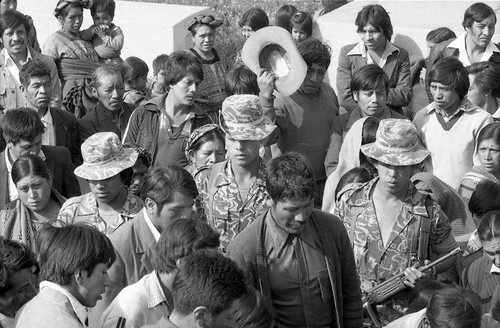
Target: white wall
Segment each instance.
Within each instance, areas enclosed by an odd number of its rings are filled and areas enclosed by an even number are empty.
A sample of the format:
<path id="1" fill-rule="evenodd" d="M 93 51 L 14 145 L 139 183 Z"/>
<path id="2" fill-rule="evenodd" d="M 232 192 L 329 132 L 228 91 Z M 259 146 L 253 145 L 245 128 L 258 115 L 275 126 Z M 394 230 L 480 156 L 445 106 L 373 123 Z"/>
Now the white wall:
<path id="1" fill-rule="evenodd" d="M 202 7 L 126 1 L 116 1 L 116 9 L 114 23 L 123 30 L 125 37 L 125 42 L 122 52 L 122 59 L 132 55 L 144 59 L 152 72 L 152 61 L 157 55 L 191 47 L 192 43 L 187 26 L 193 16 L 210 13 L 210 7 Z M 18 10 L 32 17 L 38 34 L 38 40 L 42 48 L 47 37 L 59 29 L 60 25 L 53 13 L 57 0 L 19 0 Z M 82 29 L 92 24 L 90 10 L 84 10 L 84 21 Z"/>

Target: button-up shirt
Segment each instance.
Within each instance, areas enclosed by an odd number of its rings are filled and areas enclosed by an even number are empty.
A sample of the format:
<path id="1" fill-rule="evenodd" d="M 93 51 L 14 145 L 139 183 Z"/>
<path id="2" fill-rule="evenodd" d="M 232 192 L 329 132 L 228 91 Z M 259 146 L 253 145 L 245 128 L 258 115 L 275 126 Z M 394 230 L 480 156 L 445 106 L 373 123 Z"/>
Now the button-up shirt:
<path id="1" fill-rule="evenodd" d="M 333 295 L 324 254 L 319 236 L 310 224 L 306 224 L 303 231 L 296 235 L 289 234 L 278 225 L 269 211 L 265 219 L 265 241 L 266 257 L 273 302 L 273 306 L 276 310 L 276 327 L 330 327 L 333 319 L 332 304 Z"/>
<path id="2" fill-rule="evenodd" d="M 5 51 L 5 60 L 4 65 L 6 69 L 11 76 L 16 86 L 16 90 L 18 90 L 16 93 L 16 102 L 18 108 L 26 103 L 26 99 L 22 92 L 20 92 L 20 88 L 21 84 L 19 76 L 19 69 L 14 61 L 8 52 L 9 51 Z M 28 47 L 27 50 L 27 56 L 26 61 L 20 64 L 22 65 L 32 59 L 32 55 Z"/>
<path id="3" fill-rule="evenodd" d="M 173 310 L 172 295 L 166 296 L 160 282 L 157 271 L 153 271 L 142 278 L 137 282 L 124 288 L 117 296 L 105 311 L 102 318 L 102 323 L 104 328 L 126 327 L 142 327 L 149 324 L 154 324 L 161 320 L 163 317 L 167 318 Z"/>
<path id="4" fill-rule="evenodd" d="M 464 33 L 451 42 L 447 47 L 453 48 L 457 48 L 459 51 L 459 55 L 458 59 L 462 62 L 464 66 L 469 66 L 472 64 L 469 58 L 468 59 L 468 54 L 466 48 L 466 41 L 467 33 Z M 489 61 L 494 52 L 500 52 L 493 42 L 490 41 L 485 50 L 482 56 L 480 61 Z"/>
<path id="5" fill-rule="evenodd" d="M 56 146 L 56 142 L 55 131 L 54 127 L 53 118 L 51 114 L 51 110 L 52 109 L 48 108 L 45 114 L 41 119 L 42 123 L 44 124 L 45 128 L 44 132 L 42 136 L 42 144 L 45 145 Z"/>
<path id="6" fill-rule="evenodd" d="M 73 224 L 79 222 L 85 222 L 96 227 L 101 232 L 109 236 L 115 229 L 123 223 L 132 219 L 143 207 L 143 202 L 135 195 L 128 193 L 127 198 L 121 209 L 116 212 L 118 212 L 115 218 L 110 222 L 106 222 L 99 213 L 99 209 L 97 201 L 93 193 L 91 192 L 81 196 L 73 197 L 67 200 L 63 205 L 59 213 L 58 219 L 68 224 Z"/>
<path id="7" fill-rule="evenodd" d="M 87 308 L 78 301 L 70 292 L 63 288 L 59 285 L 49 281 L 42 281 L 40 284 L 40 290 L 44 288 L 50 288 L 55 290 L 61 293 L 67 297 L 78 319 L 84 327 L 88 326 L 87 321 L 88 323 L 88 313 Z"/>
<path id="8" fill-rule="evenodd" d="M 157 229 L 152 222 L 146 209 L 147 208 L 142 208 L 144 219 L 152 234 L 156 242 L 158 242 L 160 238 L 161 234 L 160 233 Z"/>
<path id="9" fill-rule="evenodd" d="M 387 62 L 388 57 L 395 52 L 401 51 L 391 43 L 392 42 L 387 41 L 383 52 L 378 63 L 375 62 L 369 53 L 363 41 L 360 41 L 347 55 L 360 55 L 365 58 L 366 58 L 367 64 L 375 64 L 382 68 L 384 67 Z"/>
<path id="10" fill-rule="evenodd" d="M 220 233 L 221 249 L 223 251 L 234 237 L 251 223 L 261 214 L 265 212 L 268 207 L 267 203 L 270 198 L 265 187 L 265 165 L 260 158 L 259 167 L 255 179 L 244 200 L 242 198 L 232 170 L 230 160 L 223 162 L 221 169 L 217 172 L 210 169 L 206 169 L 197 174 L 195 178 L 209 224 Z M 209 182 L 211 174 L 216 174 L 212 190 L 210 190 Z"/>

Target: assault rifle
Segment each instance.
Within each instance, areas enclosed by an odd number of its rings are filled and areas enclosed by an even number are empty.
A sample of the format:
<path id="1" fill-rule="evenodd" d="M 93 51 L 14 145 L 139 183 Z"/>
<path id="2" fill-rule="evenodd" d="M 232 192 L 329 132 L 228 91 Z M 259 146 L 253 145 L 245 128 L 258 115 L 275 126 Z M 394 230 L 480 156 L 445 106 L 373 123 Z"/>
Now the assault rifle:
<path id="1" fill-rule="evenodd" d="M 405 282 L 406 276 L 404 272 L 401 273 L 364 292 L 362 299 L 363 307 L 366 311 L 375 327 L 382 327 L 382 324 L 378 315 L 372 306 L 376 304 L 384 301 L 400 291 L 406 288 Z M 426 265 L 418 267 L 414 266 L 422 273 L 430 269 L 441 262 L 446 260 L 462 251 L 459 246 L 446 255 Z"/>

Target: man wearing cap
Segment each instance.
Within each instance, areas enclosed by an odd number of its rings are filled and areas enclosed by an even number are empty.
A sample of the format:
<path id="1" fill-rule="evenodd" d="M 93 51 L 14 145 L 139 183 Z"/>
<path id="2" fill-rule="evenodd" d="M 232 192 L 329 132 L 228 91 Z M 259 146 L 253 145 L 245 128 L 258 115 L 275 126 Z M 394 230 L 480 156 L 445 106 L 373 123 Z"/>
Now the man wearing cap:
<path id="1" fill-rule="evenodd" d="M 14 163 L 21 155 L 29 153 L 40 156 L 45 162 L 51 174 L 52 187 L 64 196 L 69 197 L 80 195 L 80 188 L 77 180 L 73 172 L 73 167 L 69 150 L 64 147 L 42 145 L 42 136 L 45 128 L 37 112 L 30 108 L 20 108 L 7 111 L 0 119 L 0 126 L 3 132 L 3 137 L 7 143 L 5 151 L 0 153 L 0 208 L 2 208 L 11 201 L 15 200 L 18 196 L 17 189 L 11 178 L 11 170 Z"/>
<path id="2" fill-rule="evenodd" d="M 199 83 L 203 80 L 203 69 L 200 62 L 190 53 L 183 51 L 171 53 L 165 84 L 169 86 L 169 92 L 160 97 L 152 99 L 137 108 L 132 115 L 123 138 L 125 143 L 134 143 L 151 152 L 153 156 L 153 164 L 188 166 L 189 162 L 185 155 L 185 148 L 186 140 L 194 129 L 204 125 L 217 122 L 217 113 L 205 110 L 194 104 Z"/>
<path id="3" fill-rule="evenodd" d="M 361 280 L 361 289 L 365 291 L 404 271 L 408 280 L 407 285 L 412 286 L 423 274 L 412 267 L 429 259 L 431 254 L 437 258 L 451 251 L 456 245 L 448 219 L 436 202 L 422 194 L 415 188 L 410 179 L 417 167 L 430 154 L 419 142 L 415 126 L 407 120 L 395 119 L 385 119 L 380 122 L 376 137 L 376 142 L 361 146 L 361 151 L 372 160 L 378 172 L 378 177 L 366 183 L 355 183 L 347 185 L 339 195 L 340 199 L 335 212 L 344 223 L 352 244 L 358 272 Z M 445 271 L 453 264 L 455 258 L 451 258 L 433 267 L 426 276 L 434 277 L 438 273 Z M 406 305 L 408 290 L 404 290 L 393 296 L 393 304 Z"/>
<path id="4" fill-rule="evenodd" d="M 276 123 L 282 133 L 278 145 L 282 153 L 290 151 L 296 151 L 305 155 L 312 164 L 317 182 L 315 204 L 320 207 L 325 182 L 327 177 L 324 163 L 328 149 L 335 146 L 340 147 L 338 135 L 333 133 L 334 127 L 338 122 L 339 105 L 337 97 L 333 89 L 323 80 L 331 60 L 330 48 L 317 40 L 310 38 L 298 44 L 298 49 L 307 65 L 307 74 L 299 89 L 288 97 L 277 92 L 274 104 L 276 112 Z"/>
<path id="5" fill-rule="evenodd" d="M 19 74 L 21 85 L 21 90 L 26 99 L 26 106 L 35 109 L 38 113 L 45 127 L 42 137 L 42 145 L 63 146 L 70 151 L 73 163 L 76 167 L 82 163 L 78 125 L 78 123 L 74 115 L 64 110 L 56 108 L 50 106 L 50 100 L 52 92 L 51 73 L 49 68 L 40 60 L 31 60 L 21 67 Z"/>
<path id="6" fill-rule="evenodd" d="M 19 77 L 19 68 L 28 61 L 34 59 L 39 59 L 49 68 L 50 72 L 52 92 L 50 100 L 50 107 L 61 108 L 61 88 L 56 66 L 54 62 L 51 58 L 36 51 L 28 45 L 28 32 L 30 28 L 29 23 L 25 15 L 15 10 L 6 10 L 0 17 L 0 32 L 3 48 L 0 52 L 0 111 L 8 110 L 25 106 L 26 102 L 25 95 L 20 91 L 21 83 Z"/>
<path id="7" fill-rule="evenodd" d="M 251 283 L 271 302 L 276 313 L 275 327 L 334 327 L 357 328 L 362 326 L 362 315 L 361 292 L 354 259 L 348 235 L 341 221 L 333 215 L 314 209 L 315 178 L 311 164 L 302 155 L 292 152 L 271 160 L 268 166 L 266 185 L 271 200 L 269 210 L 264 212 L 229 244 L 228 254 L 247 274 Z"/>
<path id="8" fill-rule="evenodd" d="M 426 171 L 432 173 L 453 188 L 458 189 L 462 177 L 471 170 L 474 165 L 479 165 L 479 160 L 474 154 L 478 135 L 481 129 L 488 124 L 493 122 L 492 116 L 481 108 L 471 103 L 466 97 L 469 87 L 468 71 L 456 57 L 445 57 L 436 63 L 429 71 L 430 91 L 434 99 L 431 104 L 417 112 L 413 121 L 417 128 L 420 139 L 430 152 L 430 156 L 424 161 Z"/>
<path id="9" fill-rule="evenodd" d="M 154 262 L 155 250 L 161 234 L 172 221 L 181 218 L 188 218 L 192 217 L 195 199 L 198 195 L 196 184 L 191 175 L 186 170 L 176 166 L 153 166 L 146 174 L 141 191 L 141 199 L 145 207 L 135 215 L 133 219 L 121 225 L 109 236 L 118 258 L 108 271 L 110 283 L 102 299 L 90 313 L 90 327 L 101 327 L 101 318 L 105 310 L 123 288 L 138 281 L 143 277 L 154 270 Z"/>
<path id="10" fill-rule="evenodd" d="M 221 127 L 226 133 L 226 146 L 228 159 L 202 171 L 195 177 L 209 224 L 221 234 L 221 249 L 223 253 L 231 240 L 267 209 L 269 197 L 265 189 L 265 170 L 264 163 L 259 155 L 261 141 L 268 137 L 276 127 L 263 113 L 258 96 L 254 95 L 234 95 L 229 97 L 223 102 Z"/>
<path id="11" fill-rule="evenodd" d="M 133 172 L 131 167 L 136 163 L 138 153 L 132 149 L 123 147 L 117 135 L 111 132 L 100 132 L 89 137 L 82 145 L 83 164 L 75 168 L 75 174 L 79 177 L 88 181 L 91 192 L 67 200 L 63 205 L 59 213 L 58 219 L 69 224 L 84 222 L 94 226 L 100 231 L 109 236 L 119 225 L 129 220 L 142 209 L 143 203 L 138 197 L 129 193 L 127 189 L 131 182 Z"/>

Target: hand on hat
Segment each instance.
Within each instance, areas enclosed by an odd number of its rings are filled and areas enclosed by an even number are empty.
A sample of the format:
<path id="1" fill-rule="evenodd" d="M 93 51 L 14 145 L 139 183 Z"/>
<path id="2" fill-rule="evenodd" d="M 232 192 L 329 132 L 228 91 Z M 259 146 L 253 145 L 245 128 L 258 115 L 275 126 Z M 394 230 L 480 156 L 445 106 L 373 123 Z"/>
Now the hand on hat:
<path id="1" fill-rule="evenodd" d="M 258 75 L 257 80 L 258 85 L 260 92 L 261 95 L 268 98 L 272 97 L 275 87 L 275 80 L 277 79 L 276 75 L 269 71 L 263 68 L 261 68 Z"/>

